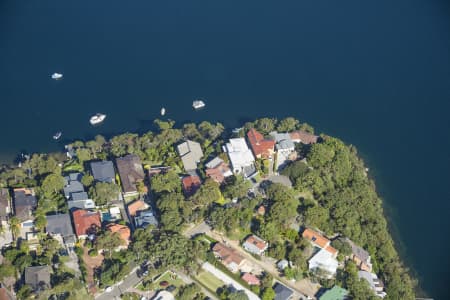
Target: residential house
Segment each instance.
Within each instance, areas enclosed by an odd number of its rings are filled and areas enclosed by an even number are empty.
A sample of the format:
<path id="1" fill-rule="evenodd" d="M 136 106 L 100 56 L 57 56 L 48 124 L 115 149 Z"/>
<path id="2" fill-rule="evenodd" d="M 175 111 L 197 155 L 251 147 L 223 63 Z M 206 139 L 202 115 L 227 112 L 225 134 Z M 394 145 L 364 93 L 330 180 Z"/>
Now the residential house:
<path id="1" fill-rule="evenodd" d="M 4 227 L 7 226 L 7 223 L 12 212 L 11 207 L 9 193 L 7 189 L 5 188 L 1 188 L 0 191 L 0 227 Z"/>
<path id="2" fill-rule="evenodd" d="M 115 183 L 115 174 L 114 167 L 112 161 L 100 161 L 96 162 L 92 162 L 90 163 L 92 174 L 95 180 L 99 182 Z"/>
<path id="3" fill-rule="evenodd" d="M 130 217 L 135 217 L 138 211 L 142 211 L 147 209 L 148 207 L 149 209 L 149 205 L 142 200 L 137 200 L 135 201 L 134 201 L 127 206 L 128 212 Z"/>
<path id="4" fill-rule="evenodd" d="M 118 250 L 123 249 L 127 249 L 130 242 L 130 238 L 131 234 L 130 229 L 129 227 L 124 225 L 113 223 L 106 225 L 107 230 L 113 233 L 118 233 L 120 237 L 123 241 L 123 245 L 122 245 L 117 248 Z"/>
<path id="5" fill-rule="evenodd" d="M 137 155 L 132 154 L 116 159 L 116 163 L 121 182 L 122 187 L 124 195 L 128 196 L 137 195 L 138 193 L 137 184 L 144 181 L 145 177 L 144 171 L 142 165 L 140 158 Z"/>
<path id="6" fill-rule="evenodd" d="M 150 167 L 152 168 L 148 169 L 148 174 L 149 178 L 153 177 L 153 176 L 161 173 L 165 173 L 169 171 L 171 167 L 169 166 L 156 166 L 154 167 Z"/>
<path id="7" fill-rule="evenodd" d="M 333 288 L 329 289 L 322 294 L 322 295 L 317 298 L 320 300 L 343 300 L 350 299 L 348 295 L 349 294 L 348 291 L 340 287 L 335 285 Z"/>
<path id="8" fill-rule="evenodd" d="M 338 262 L 335 257 L 332 253 L 324 249 L 320 249 L 308 262 L 309 270 L 315 272 L 324 272 L 323 277 L 330 278 L 334 276 L 336 272 L 338 266 Z"/>
<path id="9" fill-rule="evenodd" d="M 14 208 L 15 216 L 20 220 L 22 228 L 30 228 L 34 226 L 34 219 L 33 213 L 37 206 L 37 199 L 35 196 L 33 189 L 25 188 L 18 188 L 14 190 Z"/>
<path id="10" fill-rule="evenodd" d="M 237 272 L 243 265 L 245 261 L 244 257 L 241 255 L 235 250 L 221 243 L 216 243 L 212 249 L 215 256 L 232 272 Z"/>
<path id="11" fill-rule="evenodd" d="M 254 155 L 257 158 L 262 158 L 266 159 L 271 158 L 274 153 L 274 151 L 275 141 L 271 139 L 267 139 L 259 132 L 256 129 L 252 128 L 247 133 L 247 138 Z"/>
<path id="12" fill-rule="evenodd" d="M 385 291 L 384 290 L 384 286 L 383 282 L 379 279 L 375 273 L 373 273 L 365 271 L 358 271 L 358 277 L 360 278 L 364 278 L 369 284 L 369 285 L 376 295 L 377 296 L 383 298 L 387 295 Z"/>
<path id="13" fill-rule="evenodd" d="M 102 215 L 102 221 L 110 221 L 114 222 L 118 221 L 122 219 L 122 215 L 121 210 L 120 208 L 116 206 L 113 206 L 109 208 L 108 213 Z"/>
<path id="14" fill-rule="evenodd" d="M 273 288 L 275 292 L 275 296 L 274 300 L 287 300 L 292 299 L 294 293 L 293 290 L 278 282 L 273 286 Z"/>
<path id="15" fill-rule="evenodd" d="M 197 168 L 197 164 L 201 161 L 199 160 L 203 157 L 203 153 L 200 144 L 196 142 L 190 140 L 186 140 L 188 141 L 182 143 L 177 146 L 177 149 L 182 161 L 185 171 L 189 173 L 195 171 Z"/>
<path id="16" fill-rule="evenodd" d="M 270 135 L 275 139 L 276 143 L 275 148 L 277 152 L 276 166 L 277 170 L 279 170 L 286 166 L 288 162 L 297 159 L 297 154 L 295 151 L 295 144 L 291 139 L 290 134 L 286 133 L 280 133 L 274 132 Z"/>
<path id="17" fill-rule="evenodd" d="M 318 247 L 327 251 L 335 258 L 336 258 L 338 251 L 330 245 L 330 240 L 326 238 L 319 233 L 311 229 L 308 228 L 304 230 L 302 234 L 303 238 L 304 238 L 310 241 L 314 246 Z"/>
<path id="18" fill-rule="evenodd" d="M 369 253 L 365 250 L 357 245 L 352 241 L 350 239 L 346 238 L 345 240 L 350 246 L 352 250 L 352 254 L 350 255 L 350 259 L 352 259 L 358 267 L 359 269 L 364 271 L 371 272 L 372 270 L 371 258 Z"/>
<path id="19" fill-rule="evenodd" d="M 296 143 L 309 144 L 314 144 L 318 142 L 319 137 L 313 134 L 301 130 L 297 130 L 290 133 L 291 140 Z"/>
<path id="20" fill-rule="evenodd" d="M 50 266 L 46 265 L 47 266 L 38 266 L 26 267 L 25 270 L 25 284 L 26 284 L 32 287 L 35 292 L 41 291 L 47 289 L 51 287 L 51 275 L 52 271 Z"/>
<path id="21" fill-rule="evenodd" d="M 15 298 L 15 297 L 13 298 L 12 294 L 9 293 L 7 289 L 0 284 L 0 300 L 14 300 Z"/>
<path id="22" fill-rule="evenodd" d="M 57 240 L 63 245 L 67 247 L 74 247 L 76 240 L 71 222 L 70 215 L 68 214 L 58 214 L 54 215 L 46 216 L 47 222 L 46 229 L 46 233 L 50 235 Z"/>
<path id="23" fill-rule="evenodd" d="M 234 138 L 229 140 L 223 148 L 224 152 L 226 152 L 228 156 L 231 163 L 233 173 L 237 175 L 238 174 L 243 174 L 247 178 L 252 176 L 256 173 L 256 169 L 254 165 L 255 159 L 244 138 Z"/>
<path id="24" fill-rule="evenodd" d="M 76 234 L 78 238 L 82 239 L 86 238 L 89 234 L 95 234 L 100 227 L 101 229 L 101 221 L 100 214 L 101 213 L 82 209 L 79 209 L 72 212 L 72 216 Z"/>
<path id="25" fill-rule="evenodd" d="M 81 184 L 81 180 L 83 176 L 81 173 L 70 173 L 69 175 L 64 177 L 64 186 L 63 190 L 66 198 L 69 199 L 71 198 L 73 193 L 77 193 L 84 192 L 84 187 L 82 183 Z"/>
<path id="26" fill-rule="evenodd" d="M 247 238 L 243 244 L 243 248 L 247 251 L 254 254 L 261 255 L 263 254 L 266 249 L 267 251 L 268 245 L 268 243 L 263 240 L 255 235 L 252 235 Z"/>
<path id="27" fill-rule="evenodd" d="M 152 300 L 154 299 L 157 300 L 175 300 L 175 298 L 173 294 L 168 291 L 164 290 L 159 290 L 155 297 L 152 298 Z M 143 297 L 140 299 L 144 298 L 146 297 Z"/>
<path id="28" fill-rule="evenodd" d="M 40 241 L 39 237 L 38 232 L 33 231 L 29 231 L 25 233 L 25 239 L 27 242 L 27 244 L 29 251 L 36 251 L 40 245 Z"/>
<path id="29" fill-rule="evenodd" d="M 255 285 L 259 286 L 261 283 L 259 278 L 254 275 L 250 273 L 244 273 L 241 277 L 241 279 L 245 281 L 248 285 Z"/>
<path id="30" fill-rule="evenodd" d="M 289 263 L 288 260 L 284 259 L 283 259 L 279 261 L 278 260 L 277 267 L 279 271 L 283 271 L 285 268 L 289 267 Z"/>
<path id="31" fill-rule="evenodd" d="M 191 196 L 199 189 L 201 185 L 201 181 L 199 176 L 195 175 L 190 175 L 182 178 L 182 185 L 184 193 L 187 196 Z"/>
<path id="32" fill-rule="evenodd" d="M 149 226 L 150 225 L 157 227 L 158 226 L 158 222 L 152 210 L 146 210 L 144 211 L 138 211 L 137 214 L 134 219 L 136 227 L 141 228 L 145 228 Z"/>
<path id="33" fill-rule="evenodd" d="M 224 183 L 225 178 L 230 176 L 233 175 L 228 165 L 221 158 L 217 157 L 216 157 L 204 165 L 206 166 L 206 168 L 205 172 L 207 176 L 214 180 L 216 182 L 220 184 Z"/>
<path id="34" fill-rule="evenodd" d="M 93 209 L 96 207 L 95 202 L 91 199 L 89 197 L 87 193 L 83 191 L 84 192 L 81 192 L 71 193 L 71 198 L 67 201 L 69 210 L 80 208 L 78 209 Z"/>

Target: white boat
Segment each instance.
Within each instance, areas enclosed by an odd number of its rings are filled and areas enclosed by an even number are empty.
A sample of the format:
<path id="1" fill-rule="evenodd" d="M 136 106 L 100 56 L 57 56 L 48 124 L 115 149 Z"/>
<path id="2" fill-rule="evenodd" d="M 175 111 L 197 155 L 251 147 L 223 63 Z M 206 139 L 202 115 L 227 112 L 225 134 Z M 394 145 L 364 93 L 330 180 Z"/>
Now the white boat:
<path id="1" fill-rule="evenodd" d="M 194 102 L 193 100 L 193 105 L 194 109 L 199 109 L 205 107 L 205 103 L 201 100 L 195 100 Z"/>
<path id="2" fill-rule="evenodd" d="M 95 125 L 100 123 L 103 122 L 106 117 L 106 115 L 105 114 L 97 113 L 97 114 L 91 117 L 90 120 L 91 125 Z"/>
<path id="3" fill-rule="evenodd" d="M 164 116 L 166 111 L 164 107 L 161 109 L 161 116 Z"/>
<path id="4" fill-rule="evenodd" d="M 63 74 L 59 73 L 53 73 L 51 76 L 52 79 L 57 80 L 62 78 L 63 76 Z"/>
<path id="5" fill-rule="evenodd" d="M 58 132 L 54 134 L 53 139 L 56 140 L 57 140 L 61 137 L 62 133 L 63 132 Z"/>

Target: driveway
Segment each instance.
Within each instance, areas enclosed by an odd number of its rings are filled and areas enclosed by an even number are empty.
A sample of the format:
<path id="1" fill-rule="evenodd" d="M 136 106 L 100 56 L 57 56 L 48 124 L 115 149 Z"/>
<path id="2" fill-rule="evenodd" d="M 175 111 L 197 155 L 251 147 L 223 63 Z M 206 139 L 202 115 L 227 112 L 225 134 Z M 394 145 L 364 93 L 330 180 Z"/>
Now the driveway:
<path id="1" fill-rule="evenodd" d="M 207 224 L 204 222 L 203 222 L 188 229 L 183 233 L 186 237 L 191 238 L 199 234 L 203 233 L 207 234 L 211 231 L 211 227 Z"/>
<path id="2" fill-rule="evenodd" d="M 120 282 L 111 287 L 113 288 L 111 292 L 104 292 L 101 294 L 96 296 L 95 299 L 100 300 L 102 300 L 121 299 L 121 295 L 125 293 L 128 290 L 133 288 L 142 280 L 137 275 L 137 271 L 139 267 L 137 267 L 133 269 L 131 273 L 128 274 L 124 280 Z M 135 291 L 134 289 L 132 290 Z"/>
<path id="3" fill-rule="evenodd" d="M 260 300 L 260 298 L 255 294 L 249 290 L 247 289 L 236 281 L 206 261 L 202 266 L 203 269 L 211 273 L 226 284 L 228 285 L 232 285 L 236 290 L 243 290 L 246 294 L 248 296 L 249 300 Z"/>

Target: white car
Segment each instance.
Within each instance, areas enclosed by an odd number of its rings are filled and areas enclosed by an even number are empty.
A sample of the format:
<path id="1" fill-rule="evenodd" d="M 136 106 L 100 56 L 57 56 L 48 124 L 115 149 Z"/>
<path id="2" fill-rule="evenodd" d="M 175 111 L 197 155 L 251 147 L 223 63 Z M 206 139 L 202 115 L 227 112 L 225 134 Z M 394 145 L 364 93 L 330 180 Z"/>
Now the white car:
<path id="1" fill-rule="evenodd" d="M 109 286 L 105 288 L 105 292 L 110 292 L 114 289 L 110 286 Z"/>

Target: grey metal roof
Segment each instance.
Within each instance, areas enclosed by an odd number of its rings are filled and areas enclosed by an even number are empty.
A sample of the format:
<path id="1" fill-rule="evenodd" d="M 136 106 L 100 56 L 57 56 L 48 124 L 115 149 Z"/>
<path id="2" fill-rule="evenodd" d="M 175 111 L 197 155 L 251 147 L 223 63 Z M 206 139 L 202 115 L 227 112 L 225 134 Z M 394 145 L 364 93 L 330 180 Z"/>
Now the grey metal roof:
<path id="1" fill-rule="evenodd" d="M 57 214 L 59 215 L 54 215 L 46 216 L 47 221 L 46 232 L 48 233 L 55 234 L 59 234 L 63 236 L 67 236 L 75 234 L 74 233 L 69 214 Z"/>
<path id="2" fill-rule="evenodd" d="M 8 215 L 8 211 L 12 211 L 10 209 L 9 194 L 7 189 L 3 188 L 1 189 L 0 190 L 0 220 L 5 220 Z"/>
<path id="3" fill-rule="evenodd" d="M 50 287 L 50 280 L 51 268 L 47 265 L 45 266 L 39 266 L 27 267 L 25 270 L 25 283 L 33 287 L 35 290 L 41 288 L 46 288 Z"/>
<path id="4" fill-rule="evenodd" d="M 345 241 L 350 245 L 352 249 L 352 253 L 360 259 L 361 261 L 366 262 L 368 261 L 370 254 L 365 250 L 361 247 L 357 245 L 352 241 L 350 239 L 346 238 Z"/>
<path id="5" fill-rule="evenodd" d="M 293 294 L 293 291 L 287 287 L 278 282 L 274 285 L 274 288 L 273 288 L 276 294 L 275 298 L 273 299 L 278 300 L 287 300 L 291 298 Z"/>
<path id="6" fill-rule="evenodd" d="M 193 141 L 187 140 L 187 141 L 177 146 L 177 149 L 180 156 L 182 160 L 184 167 L 185 170 L 188 171 L 194 170 L 197 168 L 197 164 L 203 156 L 203 153 L 201 147 L 199 143 Z"/>
<path id="7" fill-rule="evenodd" d="M 108 182 L 110 183 L 115 181 L 115 173 L 113 163 L 110 161 L 101 161 L 99 162 L 93 162 L 90 164 L 91 166 L 92 173 L 95 180 L 102 182 Z"/>
<path id="8" fill-rule="evenodd" d="M 28 220 L 32 215 L 33 210 L 37 207 L 37 198 L 33 195 L 28 194 L 28 195 L 23 191 L 19 190 L 19 191 L 15 190 L 17 191 L 14 191 L 14 202 L 15 214 L 17 218 L 18 218 L 22 221 Z"/>
<path id="9" fill-rule="evenodd" d="M 89 199 L 89 197 L 87 193 L 87 192 L 82 191 L 80 192 L 72 193 L 71 196 L 71 200 L 74 201 L 85 200 Z"/>
<path id="10" fill-rule="evenodd" d="M 73 208 L 88 209 L 90 209 L 95 208 L 95 204 L 93 200 L 89 199 L 85 199 L 87 200 L 77 200 L 67 201 L 69 210 Z"/>
<path id="11" fill-rule="evenodd" d="M 221 158 L 217 156 L 217 157 L 214 158 L 204 165 L 208 168 L 212 168 L 210 169 L 214 168 L 223 162 L 224 162 Z"/>
<path id="12" fill-rule="evenodd" d="M 63 190 L 66 197 L 67 198 L 71 197 L 73 193 L 84 192 L 84 187 L 81 182 L 82 174 L 80 173 L 72 173 L 64 177 L 65 185 Z"/>

